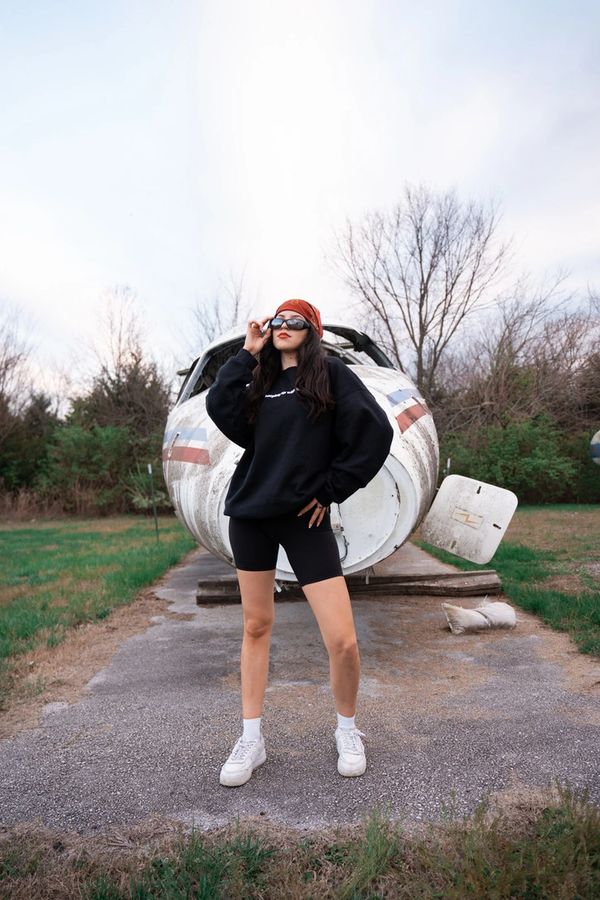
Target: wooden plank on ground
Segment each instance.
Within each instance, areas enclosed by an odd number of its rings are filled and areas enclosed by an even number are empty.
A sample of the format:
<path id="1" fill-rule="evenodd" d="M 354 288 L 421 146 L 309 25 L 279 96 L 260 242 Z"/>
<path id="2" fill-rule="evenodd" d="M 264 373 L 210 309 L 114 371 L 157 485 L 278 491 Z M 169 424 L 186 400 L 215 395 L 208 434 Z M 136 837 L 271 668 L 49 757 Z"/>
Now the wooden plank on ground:
<path id="1" fill-rule="evenodd" d="M 384 574 L 358 573 L 346 576 L 350 595 L 373 596 L 429 595 L 451 597 L 480 596 L 500 593 L 502 589 L 500 578 L 493 569 L 467 571 L 444 571 L 409 573 L 388 571 Z M 197 604 L 240 602 L 239 587 L 234 569 L 216 557 L 207 554 L 202 563 L 196 597 Z M 274 592 L 276 601 L 304 599 L 304 594 L 296 583 L 280 581 L 281 591 Z"/>

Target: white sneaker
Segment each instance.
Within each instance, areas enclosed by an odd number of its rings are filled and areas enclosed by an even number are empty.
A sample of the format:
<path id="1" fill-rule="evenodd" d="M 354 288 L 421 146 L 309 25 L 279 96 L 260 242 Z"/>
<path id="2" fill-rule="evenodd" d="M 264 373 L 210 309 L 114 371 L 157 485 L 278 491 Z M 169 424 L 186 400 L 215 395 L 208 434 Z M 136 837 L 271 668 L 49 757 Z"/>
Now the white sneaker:
<path id="1" fill-rule="evenodd" d="M 222 767 L 220 774 L 220 784 L 227 786 L 238 786 L 248 782 L 254 769 L 266 761 L 266 752 L 262 733 L 259 740 L 244 740 L 243 736 L 238 739 L 229 757 Z"/>
<path id="2" fill-rule="evenodd" d="M 344 776 L 358 776 L 364 774 L 366 767 L 366 758 L 364 746 L 360 736 L 367 736 L 356 728 L 348 729 L 337 727 L 335 734 L 336 742 L 339 756 L 337 767 L 340 774 Z"/>

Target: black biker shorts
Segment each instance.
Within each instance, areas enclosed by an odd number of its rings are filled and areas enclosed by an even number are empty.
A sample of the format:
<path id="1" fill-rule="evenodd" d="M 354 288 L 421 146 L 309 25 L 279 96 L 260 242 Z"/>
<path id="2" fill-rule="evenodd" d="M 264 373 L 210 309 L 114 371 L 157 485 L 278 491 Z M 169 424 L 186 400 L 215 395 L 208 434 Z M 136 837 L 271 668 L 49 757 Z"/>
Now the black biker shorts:
<path id="1" fill-rule="evenodd" d="M 275 569 L 280 543 L 284 548 L 298 583 L 302 586 L 343 574 L 336 539 L 331 527 L 330 514 L 326 512 L 320 525 L 314 524 L 309 530 L 308 525 L 313 509 L 299 517 L 296 513 L 261 519 L 245 519 L 230 517 L 229 536 L 236 568 L 248 571 L 266 571 Z"/>

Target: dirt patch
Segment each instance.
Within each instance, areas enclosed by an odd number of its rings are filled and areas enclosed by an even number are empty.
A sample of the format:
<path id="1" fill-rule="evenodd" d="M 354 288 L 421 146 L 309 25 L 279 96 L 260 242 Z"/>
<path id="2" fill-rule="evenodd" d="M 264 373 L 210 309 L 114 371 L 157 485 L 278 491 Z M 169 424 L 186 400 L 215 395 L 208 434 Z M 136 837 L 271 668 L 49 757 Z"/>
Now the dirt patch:
<path id="1" fill-rule="evenodd" d="M 555 785 L 550 787 L 536 788 L 524 784 L 514 775 L 512 781 L 508 788 L 490 795 L 488 799 L 488 806 L 485 818 L 488 823 L 500 816 L 505 817 L 511 826 L 519 830 L 525 828 L 537 819 L 540 813 L 544 808 L 559 805 L 561 801 L 561 790 Z"/>
<path id="2" fill-rule="evenodd" d="M 188 620 L 194 615 L 168 612 L 169 601 L 158 599 L 150 588 L 140 594 L 130 605 L 114 610 L 106 620 L 81 625 L 69 630 L 61 644 L 51 648 L 43 645 L 14 659 L 14 681 L 8 708 L 0 713 L 0 738 L 7 738 L 38 725 L 43 708 L 47 703 L 58 702 L 74 703 L 80 698 L 88 682 L 98 671 L 107 666 L 115 652 L 126 638 L 144 631 L 152 624 L 151 617 L 160 616 Z"/>
<path id="3" fill-rule="evenodd" d="M 583 566 L 584 571 L 600 582 L 600 562 L 595 563 L 591 563 Z"/>
<path id="4" fill-rule="evenodd" d="M 564 574 L 552 576 L 541 582 L 539 586 L 541 590 L 547 590 L 556 591 L 561 593 L 574 594 L 580 594 L 590 591 L 583 583 L 579 574 L 574 573 L 570 574 Z"/>
<path id="5" fill-rule="evenodd" d="M 600 698 L 600 659 L 582 653 L 566 633 L 556 631 L 545 625 L 535 616 L 516 607 L 517 625 L 514 630 L 498 629 L 462 635 L 450 635 L 438 597 L 418 597 L 418 606 L 412 598 L 393 598 L 386 613 L 369 620 L 371 639 L 363 654 L 362 678 L 372 676 L 384 691 L 387 682 L 395 692 L 400 682 L 403 687 L 402 705 L 406 710 L 419 711 L 446 719 L 457 716 L 481 719 L 491 719 L 505 716 L 504 710 L 462 702 L 470 690 L 495 677 L 494 670 L 478 661 L 504 652 L 503 645 L 515 638 L 536 638 L 531 651 L 544 661 L 556 665 L 562 689 L 573 693 Z M 572 711 L 565 706 L 565 717 L 585 715 L 586 722 L 595 724 L 600 718 L 600 708 L 595 715 L 592 709 Z M 482 598 L 470 598 L 456 603 L 466 608 L 474 608 L 480 604 Z M 501 595 L 497 599 L 513 605 L 508 597 Z M 369 706 L 376 702 L 369 698 Z"/>
<path id="6" fill-rule="evenodd" d="M 600 510 L 530 509 L 524 508 L 519 510 L 511 522 L 505 536 L 506 542 L 522 544 L 539 549 L 578 554 L 584 544 L 593 551 L 587 555 L 600 556 Z"/>
<path id="7" fill-rule="evenodd" d="M 31 594 L 31 588 L 29 584 L 26 583 L 18 585 L 13 585 L 9 587 L 2 587 L 0 595 L 0 606 L 6 606 L 16 599 L 27 596 Z"/>
<path id="8" fill-rule="evenodd" d="M 567 633 L 557 631 L 544 624 L 535 616 L 517 608 L 519 634 L 537 635 L 542 639 L 536 643 L 536 653 L 546 661 L 553 663 L 560 668 L 565 680 L 563 687 L 575 693 L 591 694 L 600 697 L 600 660 L 593 656 L 582 654 Z"/>
<path id="9" fill-rule="evenodd" d="M 482 684 L 490 677 L 487 667 L 476 664 L 472 656 L 507 636 L 505 632 L 468 635 L 466 641 L 459 636 L 450 635 L 441 606 L 442 598 L 421 596 L 417 598 L 391 598 L 385 613 L 369 618 L 369 642 L 363 655 L 363 672 L 396 693 L 399 681 L 403 686 L 402 709 L 441 716 L 456 716 L 456 710 L 450 711 L 445 704 L 450 698 L 464 696 L 464 691 Z M 470 598 L 460 603 L 466 608 L 474 608 L 481 602 L 481 598 Z"/>
<path id="10" fill-rule="evenodd" d="M 64 573 L 49 574 L 41 569 L 37 576 L 38 581 L 33 588 L 28 582 L 16 585 L 0 587 L 0 606 L 7 606 L 15 600 L 21 598 L 33 598 L 41 592 L 51 590 L 55 596 L 51 606 L 63 606 L 61 595 L 77 593 L 88 593 L 96 595 L 102 592 L 103 588 L 102 582 L 98 578 L 92 579 L 79 578 L 73 575 Z M 117 570 L 120 566 L 115 565 L 103 567 L 97 567 L 96 572 L 100 576 Z"/>
<path id="11" fill-rule="evenodd" d="M 121 517 L 108 517 L 104 519 L 94 518 L 88 520 L 71 517 L 53 517 L 46 519 L 31 518 L 18 521 L 10 518 L 0 520 L 0 531 L 28 530 L 33 527 L 36 531 L 45 530 L 51 530 L 72 529 L 75 523 L 77 532 L 96 532 L 105 533 L 120 532 L 136 526 L 142 519 L 125 516 Z M 147 523 L 150 531 L 153 527 L 152 521 L 148 518 Z M 161 523 L 161 517 L 159 517 L 159 528 Z"/>

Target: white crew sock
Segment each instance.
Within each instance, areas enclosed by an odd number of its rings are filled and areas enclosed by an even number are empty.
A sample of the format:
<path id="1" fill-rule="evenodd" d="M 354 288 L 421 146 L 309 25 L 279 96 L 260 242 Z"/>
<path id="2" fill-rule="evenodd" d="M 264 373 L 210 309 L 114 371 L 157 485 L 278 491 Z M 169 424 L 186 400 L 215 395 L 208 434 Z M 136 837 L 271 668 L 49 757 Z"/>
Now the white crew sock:
<path id="1" fill-rule="evenodd" d="M 255 718 L 243 718 L 243 738 L 246 740 L 259 740 L 261 733 L 261 717 Z"/>
<path id="2" fill-rule="evenodd" d="M 337 722 L 339 728 L 350 729 L 355 728 L 355 716 L 348 717 L 344 716 L 337 712 Z"/>

